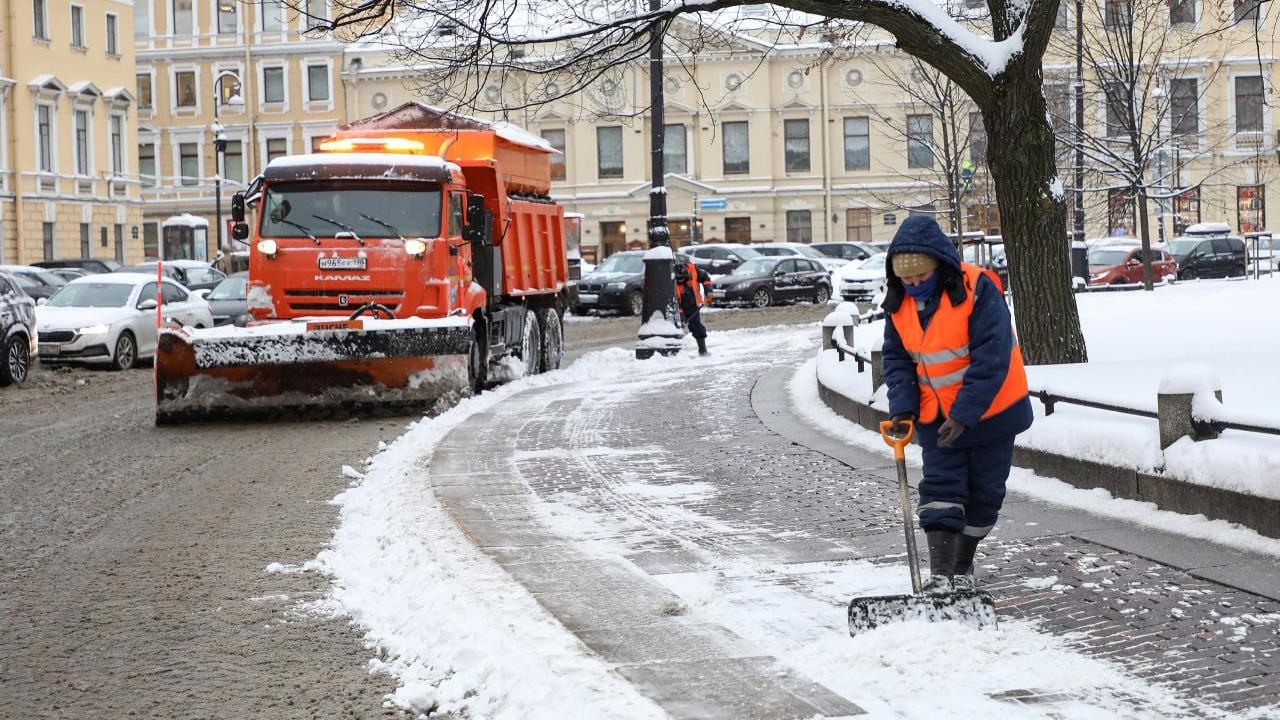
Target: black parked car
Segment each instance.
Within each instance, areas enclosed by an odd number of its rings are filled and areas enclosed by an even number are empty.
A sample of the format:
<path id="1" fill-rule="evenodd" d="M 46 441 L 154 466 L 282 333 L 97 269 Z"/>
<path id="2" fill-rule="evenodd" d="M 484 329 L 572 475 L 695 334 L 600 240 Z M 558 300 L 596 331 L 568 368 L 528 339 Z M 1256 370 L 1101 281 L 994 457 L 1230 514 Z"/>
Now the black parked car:
<path id="1" fill-rule="evenodd" d="M 698 267 L 704 270 L 710 275 L 722 275 L 731 273 L 735 270 L 744 262 L 752 258 L 761 256 L 760 254 L 748 246 L 734 243 L 721 243 L 717 244 L 706 244 L 685 248 L 684 250 Z"/>
<path id="2" fill-rule="evenodd" d="M 32 263 L 32 266 L 51 269 L 56 268 L 72 268 L 84 270 L 87 274 L 96 274 L 113 272 L 121 267 L 121 263 L 112 259 L 90 258 L 71 258 L 56 260 L 45 260 Z"/>
<path id="3" fill-rule="evenodd" d="M 1244 241 L 1238 237 L 1225 236 L 1208 238 L 1191 236 L 1183 236 L 1175 239 L 1168 244 L 1168 250 L 1178 263 L 1177 277 L 1181 280 L 1187 279 L 1243 276 L 1247 274 L 1248 259 Z"/>
<path id="4" fill-rule="evenodd" d="M 26 294 L 14 275 L 0 270 L 0 386 L 25 382 L 29 372 L 31 358 L 36 349 L 35 314 L 35 301 Z"/>
<path id="5" fill-rule="evenodd" d="M 845 242 L 815 243 L 811 246 L 828 257 L 855 262 L 866 260 L 873 255 L 884 252 L 877 247 L 864 243 L 848 241 Z"/>
<path id="6" fill-rule="evenodd" d="M 205 298 L 209 305 L 215 326 L 229 324 L 244 325 L 250 318 L 247 312 L 247 271 L 230 274 L 208 293 Z"/>
<path id="7" fill-rule="evenodd" d="M 0 270 L 7 271 L 27 295 L 36 300 L 48 299 L 64 286 L 68 281 L 46 269 L 32 266 L 16 265 L 0 266 Z"/>
<path id="8" fill-rule="evenodd" d="M 593 309 L 617 311 L 639 316 L 643 310 L 644 251 L 623 251 L 610 256 L 577 282 L 577 299 L 571 310 L 572 314 L 583 315 Z M 689 263 L 690 258 L 682 253 L 675 253 L 675 263 Z"/>
<path id="9" fill-rule="evenodd" d="M 716 279 L 713 288 L 713 304 L 722 305 L 747 304 L 762 308 L 778 302 L 807 300 L 820 304 L 826 303 L 831 295 L 830 273 L 822 264 L 806 258 L 782 257 L 760 257 L 748 261 L 739 267 L 733 274 Z"/>

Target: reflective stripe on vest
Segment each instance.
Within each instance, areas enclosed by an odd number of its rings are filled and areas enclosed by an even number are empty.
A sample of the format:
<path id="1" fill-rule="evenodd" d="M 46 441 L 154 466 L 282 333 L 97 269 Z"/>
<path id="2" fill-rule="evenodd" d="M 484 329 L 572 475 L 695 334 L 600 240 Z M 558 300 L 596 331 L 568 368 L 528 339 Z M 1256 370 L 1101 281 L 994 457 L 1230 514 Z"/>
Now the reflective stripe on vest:
<path id="1" fill-rule="evenodd" d="M 919 420 L 933 423 L 941 415 L 947 415 L 962 386 L 969 364 L 969 321 L 974 305 L 974 292 L 979 278 L 984 274 L 991 278 L 999 289 L 1001 285 L 995 274 L 963 262 L 962 267 L 967 292 L 965 300 L 955 307 L 944 294 L 927 329 L 921 327 L 915 302 L 904 302 L 891 318 L 906 350 L 916 363 L 920 400 Z M 1028 394 L 1021 352 L 1014 336 L 1008 372 L 1000 389 L 981 418 L 986 419 L 1008 408 Z"/>

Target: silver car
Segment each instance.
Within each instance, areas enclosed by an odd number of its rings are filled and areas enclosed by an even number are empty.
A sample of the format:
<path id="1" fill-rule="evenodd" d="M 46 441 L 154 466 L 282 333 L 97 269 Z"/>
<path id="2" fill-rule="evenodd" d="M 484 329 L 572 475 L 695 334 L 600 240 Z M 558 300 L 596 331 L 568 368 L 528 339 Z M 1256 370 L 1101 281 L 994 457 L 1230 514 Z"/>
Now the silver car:
<path id="1" fill-rule="evenodd" d="M 71 362 L 109 365 L 115 369 L 130 369 L 141 359 L 154 356 L 157 340 L 157 282 L 154 275 L 127 273 L 113 273 L 87 276 L 71 282 L 36 310 L 38 329 L 38 353 L 42 362 Z M 210 328 L 214 323 L 208 304 L 204 299 L 166 278 L 159 287 L 161 318 L 165 321 L 193 327 Z"/>

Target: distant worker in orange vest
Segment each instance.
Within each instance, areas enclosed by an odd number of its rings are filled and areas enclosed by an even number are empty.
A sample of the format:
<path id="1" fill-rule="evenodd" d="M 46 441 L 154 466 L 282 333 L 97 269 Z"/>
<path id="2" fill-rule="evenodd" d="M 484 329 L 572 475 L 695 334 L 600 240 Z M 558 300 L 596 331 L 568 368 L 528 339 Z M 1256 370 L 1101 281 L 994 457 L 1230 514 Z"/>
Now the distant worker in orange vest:
<path id="1" fill-rule="evenodd" d="M 709 304 L 711 297 L 711 281 L 708 274 L 691 262 L 681 263 L 677 260 L 674 265 L 677 301 L 684 322 L 695 339 L 701 356 L 710 355 L 706 345 L 707 331 L 700 318 L 702 308 Z"/>
<path id="2" fill-rule="evenodd" d="M 1016 435 L 1030 427 L 1033 417 L 1022 358 L 1000 281 L 994 272 L 963 262 L 952 242 L 931 217 L 918 215 L 906 218 L 888 249 L 888 279 L 884 306 L 886 317 L 882 357 L 891 417 L 902 431 L 902 420 L 913 420 L 922 449 L 924 472 L 919 488 L 919 522 L 928 539 L 931 575 L 926 588 L 941 592 L 972 587 L 976 546 L 993 529 L 1004 499 Z"/>

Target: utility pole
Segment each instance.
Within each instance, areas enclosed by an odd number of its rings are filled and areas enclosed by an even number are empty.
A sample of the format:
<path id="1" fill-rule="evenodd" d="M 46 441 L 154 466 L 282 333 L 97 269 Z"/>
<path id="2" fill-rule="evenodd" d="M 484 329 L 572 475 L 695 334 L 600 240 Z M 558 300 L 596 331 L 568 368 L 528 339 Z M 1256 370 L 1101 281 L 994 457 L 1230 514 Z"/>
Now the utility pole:
<path id="1" fill-rule="evenodd" d="M 1084 180 L 1084 125 L 1085 111 L 1083 69 L 1083 22 L 1084 4 L 1083 0 L 1075 0 L 1076 44 L 1075 108 L 1076 142 L 1074 177 L 1075 192 L 1074 197 L 1073 230 L 1073 240 L 1082 243 L 1085 239 L 1083 184 Z"/>
<path id="2" fill-rule="evenodd" d="M 676 355 L 679 351 L 684 332 L 675 325 L 675 319 L 669 315 L 675 290 L 672 271 L 673 258 L 667 216 L 667 198 L 665 186 L 664 142 L 663 49 L 664 28 L 655 27 L 650 40 L 649 54 L 650 66 L 651 143 L 652 187 L 650 193 L 650 215 L 647 228 L 649 248 L 644 257 L 645 272 L 643 309 L 635 352 L 637 359 L 647 359 L 655 354 Z M 656 12 L 661 9 L 659 0 L 649 0 L 649 9 Z"/>

